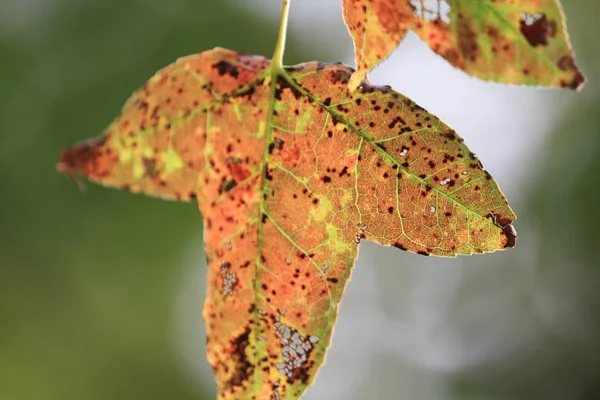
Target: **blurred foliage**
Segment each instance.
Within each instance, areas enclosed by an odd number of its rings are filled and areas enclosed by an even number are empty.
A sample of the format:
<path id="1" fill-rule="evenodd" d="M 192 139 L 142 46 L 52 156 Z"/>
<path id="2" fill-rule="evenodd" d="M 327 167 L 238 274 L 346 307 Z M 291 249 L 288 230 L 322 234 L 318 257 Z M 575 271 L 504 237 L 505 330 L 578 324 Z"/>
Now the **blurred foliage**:
<path id="1" fill-rule="evenodd" d="M 276 36 L 276 25 L 247 15 L 230 2 L 198 0 L 90 0 L 83 2 L 60 0 L 49 1 L 5 1 L 0 6 L 0 179 L 2 186 L 0 201 L 0 296 L 2 328 L 0 332 L 0 398 L 13 400 L 92 399 L 195 399 L 202 398 L 186 380 L 172 345 L 172 312 L 181 274 L 182 254 L 193 235 L 201 230 L 201 220 L 196 204 L 171 203 L 89 185 L 84 196 L 66 177 L 56 172 L 55 165 L 61 148 L 97 134 L 115 117 L 126 98 L 156 71 L 180 57 L 222 45 L 243 52 L 271 55 Z M 285 61 L 297 62 L 299 58 L 290 52 Z M 199 315 L 203 304 L 196 304 Z"/>

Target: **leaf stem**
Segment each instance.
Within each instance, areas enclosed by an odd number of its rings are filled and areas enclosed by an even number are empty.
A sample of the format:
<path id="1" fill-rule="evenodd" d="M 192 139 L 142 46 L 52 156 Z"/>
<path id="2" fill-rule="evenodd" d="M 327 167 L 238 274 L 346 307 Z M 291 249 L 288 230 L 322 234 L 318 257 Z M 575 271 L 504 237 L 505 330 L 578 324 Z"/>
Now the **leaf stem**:
<path id="1" fill-rule="evenodd" d="M 272 59 L 272 69 L 283 69 L 283 58 L 285 47 L 287 28 L 288 19 L 291 0 L 283 0 L 282 10 L 278 37 L 276 44 L 274 53 Z"/>

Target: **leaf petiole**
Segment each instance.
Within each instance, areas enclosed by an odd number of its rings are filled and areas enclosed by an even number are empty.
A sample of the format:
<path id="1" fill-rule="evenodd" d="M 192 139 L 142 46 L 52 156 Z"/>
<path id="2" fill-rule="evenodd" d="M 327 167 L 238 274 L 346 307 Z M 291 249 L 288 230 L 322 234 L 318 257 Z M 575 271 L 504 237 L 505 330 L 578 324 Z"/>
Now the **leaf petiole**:
<path id="1" fill-rule="evenodd" d="M 275 47 L 274 54 L 273 54 L 271 67 L 273 71 L 283 69 L 283 58 L 285 47 L 288 20 L 290 4 L 291 0 L 283 0 L 282 10 L 277 41 Z"/>

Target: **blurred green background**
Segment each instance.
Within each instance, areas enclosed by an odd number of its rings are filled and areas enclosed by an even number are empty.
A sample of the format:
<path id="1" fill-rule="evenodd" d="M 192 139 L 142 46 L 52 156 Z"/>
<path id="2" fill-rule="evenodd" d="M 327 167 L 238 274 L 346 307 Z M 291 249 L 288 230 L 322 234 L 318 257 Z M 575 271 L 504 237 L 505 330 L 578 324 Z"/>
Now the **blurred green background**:
<path id="1" fill-rule="evenodd" d="M 85 0 L 2 0 L 0 8 L 0 400 L 117 399 L 214 399 L 214 389 L 200 350 L 188 343 L 203 342 L 200 322 L 201 294 L 184 307 L 192 318 L 191 337 L 180 334 L 182 285 L 191 270 L 204 275 L 200 217 L 195 204 L 171 203 L 89 185 L 83 195 L 68 178 L 57 173 L 54 167 L 61 148 L 80 140 L 97 135 L 118 112 L 125 99 L 153 73 L 179 57 L 219 46 L 244 52 L 271 55 L 277 25 L 270 16 L 279 14 L 279 1 L 243 2 L 215 0 Z M 471 257 L 462 269 L 488 281 L 501 277 L 496 285 L 519 289 L 499 314 L 494 301 L 481 303 L 478 296 L 463 295 L 453 308 L 464 309 L 476 302 L 484 316 L 464 324 L 485 324 L 489 321 L 511 328 L 504 333 L 528 351 L 508 351 L 471 365 L 439 373 L 420 366 L 418 375 L 430 377 L 425 386 L 443 382 L 442 389 L 433 392 L 414 388 L 410 398 L 386 387 L 382 378 L 331 382 L 325 391 L 326 372 L 307 396 L 316 399 L 352 398 L 487 399 L 600 399 L 600 263 L 596 249 L 600 239 L 600 64 L 598 2 L 590 0 L 564 1 L 579 62 L 591 81 L 581 94 L 559 92 L 550 112 L 561 116 L 529 160 L 506 160 L 525 163 L 531 177 L 508 194 L 519 215 L 520 245 L 513 251 L 488 257 Z M 286 57 L 288 64 L 310 59 L 338 60 L 347 54 L 349 43 L 323 38 L 313 45 L 302 42 L 294 30 Z M 361 367 L 381 376 L 390 384 L 409 362 L 389 351 Z M 304 7 L 304 29 L 313 30 L 321 2 L 307 1 L 314 10 Z M 386 309 L 401 301 L 392 290 L 383 286 Z M 418 257 L 394 254 L 395 260 L 418 267 L 423 261 Z M 351 296 L 343 313 L 372 294 L 363 292 Z M 460 339 L 466 342 L 480 334 L 477 329 L 462 329 Z M 337 386 L 361 385 L 353 395 L 340 395 Z M 326 370 L 343 368 L 334 354 Z M 358 344 L 340 341 L 338 348 L 354 350 Z M 469 294 L 481 287 L 477 277 L 472 279 Z M 530 324 L 526 336 L 519 328 L 525 319 Z M 184 352 L 191 347 L 200 367 Z M 437 259 L 433 268 L 453 268 Z M 361 286 L 353 281 L 348 291 Z"/>

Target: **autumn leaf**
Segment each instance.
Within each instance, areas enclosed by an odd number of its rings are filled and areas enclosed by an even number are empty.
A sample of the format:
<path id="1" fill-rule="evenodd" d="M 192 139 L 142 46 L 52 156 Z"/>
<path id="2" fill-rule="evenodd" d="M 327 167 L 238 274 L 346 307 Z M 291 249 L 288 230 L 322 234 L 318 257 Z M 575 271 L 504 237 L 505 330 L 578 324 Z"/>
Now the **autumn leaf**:
<path id="1" fill-rule="evenodd" d="M 350 86 L 352 90 L 358 87 L 368 72 L 386 58 L 401 42 L 407 30 L 412 30 L 438 54 L 455 66 L 473 76 L 486 80 L 515 84 L 563 87 L 579 90 L 586 80 L 575 64 L 574 57 L 566 32 L 563 12 L 557 0 L 343 0 L 344 18 L 355 45 L 357 71 L 351 79 Z"/>
<path id="2" fill-rule="evenodd" d="M 511 224 L 515 217 L 494 180 L 454 131 L 410 100 L 387 87 L 373 87 L 364 81 L 359 91 L 349 93 L 347 85 L 353 70 L 345 65 L 311 62 L 283 69 L 272 68 L 268 59 L 217 49 L 181 59 L 154 75 L 125 105 L 122 112 L 100 138 L 75 145 L 64 151 L 58 168 L 73 176 L 80 174 L 101 184 L 164 198 L 187 201 L 197 199 L 204 221 L 204 236 L 208 267 L 208 291 L 204 311 L 207 333 L 208 360 L 213 367 L 220 399 L 295 399 L 301 396 L 323 363 L 344 288 L 350 276 L 362 238 L 415 253 L 444 256 L 489 252 L 515 245 L 516 234 Z"/>

